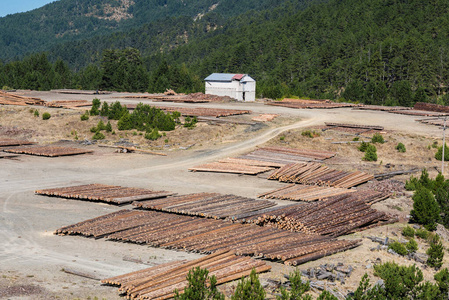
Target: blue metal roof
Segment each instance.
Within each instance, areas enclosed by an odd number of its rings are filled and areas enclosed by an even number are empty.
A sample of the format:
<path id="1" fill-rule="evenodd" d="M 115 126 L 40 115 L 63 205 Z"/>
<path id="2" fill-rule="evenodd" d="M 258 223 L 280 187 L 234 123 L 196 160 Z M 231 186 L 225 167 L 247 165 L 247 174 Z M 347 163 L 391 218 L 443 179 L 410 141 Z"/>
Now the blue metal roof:
<path id="1" fill-rule="evenodd" d="M 233 77 L 237 74 L 219 73 L 214 73 L 205 78 L 205 81 L 214 81 L 227 82 L 231 82 Z"/>

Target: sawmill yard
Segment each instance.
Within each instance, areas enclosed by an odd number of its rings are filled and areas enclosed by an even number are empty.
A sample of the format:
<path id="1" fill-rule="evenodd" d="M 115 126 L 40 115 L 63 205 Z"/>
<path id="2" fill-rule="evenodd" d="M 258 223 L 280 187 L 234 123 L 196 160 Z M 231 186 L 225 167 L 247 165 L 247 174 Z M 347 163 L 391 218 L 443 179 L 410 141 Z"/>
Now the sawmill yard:
<path id="1" fill-rule="evenodd" d="M 152 142 L 135 130 L 118 131 L 116 121 L 110 121 L 114 132 L 105 132 L 105 139 L 92 143 L 91 127 L 108 118 L 92 116 L 82 122 L 80 117 L 88 107 L 72 109 L 32 105 L 0 105 L 0 150 L 11 149 L 0 153 L 0 262 L 0 299 L 122 299 L 116 288 L 101 283 L 121 284 L 124 274 L 144 269 L 178 261 L 200 259 L 211 252 L 228 257 L 227 249 L 248 256 L 257 256 L 249 264 L 266 272 L 259 274 L 270 298 L 274 298 L 276 281 L 281 281 L 296 267 L 305 270 L 327 264 L 350 266 L 354 269 L 343 281 L 321 281 L 325 288 L 343 295 L 356 289 L 363 274 L 368 273 L 374 283 L 373 264 L 394 261 L 402 265 L 416 264 L 422 268 L 426 280 L 432 280 L 434 271 L 415 261 L 380 250 L 374 250 L 378 245 L 367 237 L 402 239 L 401 230 L 407 223 L 412 204 L 411 193 L 403 190 L 403 184 L 411 175 L 418 176 L 425 167 L 433 179 L 441 169 L 441 163 L 435 160 L 435 145 L 442 145 L 442 130 L 437 126 L 416 122 L 429 116 L 338 106 L 329 109 L 297 108 L 298 104 L 266 105 L 262 102 L 246 103 L 212 101 L 208 103 L 156 102 L 146 98 L 128 97 L 137 95 L 118 93 L 105 94 L 20 91 L 13 94 L 49 100 L 91 100 L 96 97 L 110 103 L 118 101 L 131 107 L 139 102 L 168 108 L 198 109 L 199 123 L 191 129 L 180 126 Z M 365 161 L 358 147 L 361 141 L 370 141 L 374 133 L 380 133 L 387 142 L 376 145 L 378 159 L 374 162 Z M 414 172 L 377 182 L 374 175 L 410 170 Z M 282 189 L 297 183 L 313 184 L 314 192 L 302 193 L 295 184 L 294 191 Z M 229 297 L 237 283 L 222 276 L 224 284 L 219 287 Z M 217 118 L 208 110 L 223 113 L 238 109 L 239 114 Z M 262 122 L 252 120 L 263 114 L 277 115 L 272 121 Z M 332 189 L 326 209 L 321 199 L 325 189 Z M 12 140 L 29 141 L 38 145 L 13 145 Z M 428 244 L 418 239 L 420 253 L 425 253 Z M 395 148 L 398 143 L 404 143 L 407 152 L 400 153 Z M 127 292 L 130 296 L 143 296 L 130 288 Z M 331 219 L 336 210 L 340 214 L 341 221 Z M 290 218 L 284 218 L 284 206 L 288 206 Z M 51 113 L 51 119 L 42 120 L 43 112 Z M 216 232 L 213 237 L 207 236 L 207 227 Z M 137 149 L 130 154 L 116 150 Z M 255 239 L 248 245 L 248 231 Z M 446 254 L 443 267 L 449 266 Z M 341 220 L 351 220 L 351 227 Z M 191 232 L 201 233 L 201 240 Z M 344 124 L 362 125 L 348 128 Z M 47 145 L 49 149 L 33 148 Z M 283 239 L 291 248 L 284 246 Z"/>

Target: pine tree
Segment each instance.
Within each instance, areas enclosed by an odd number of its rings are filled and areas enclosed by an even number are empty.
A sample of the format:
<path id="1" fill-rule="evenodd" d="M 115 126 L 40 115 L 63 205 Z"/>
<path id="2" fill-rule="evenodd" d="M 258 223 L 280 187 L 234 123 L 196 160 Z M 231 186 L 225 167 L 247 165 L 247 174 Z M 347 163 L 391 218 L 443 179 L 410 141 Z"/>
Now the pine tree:
<path id="1" fill-rule="evenodd" d="M 430 248 L 426 251 L 427 255 L 429 255 L 427 262 L 428 265 L 437 269 L 441 267 L 442 266 L 442 262 L 444 255 L 444 248 L 438 235 L 436 233 L 432 239 L 431 238 L 430 244 Z"/>
<path id="2" fill-rule="evenodd" d="M 413 221 L 419 224 L 422 224 L 427 229 L 432 231 L 436 229 L 436 223 L 439 219 L 439 215 L 440 211 L 439 207 L 431 191 L 423 186 L 419 186 L 412 197 L 413 201 L 413 209 L 410 213 Z"/>
<path id="3" fill-rule="evenodd" d="M 224 300 L 224 295 L 218 291 L 216 285 L 217 281 L 215 276 L 208 277 L 209 272 L 207 269 L 203 269 L 199 267 L 197 267 L 190 270 L 187 276 L 188 286 L 184 288 L 184 293 L 180 294 L 178 290 L 175 290 L 175 294 L 174 299 L 177 300 Z"/>
<path id="4" fill-rule="evenodd" d="M 246 279 L 242 277 L 237 286 L 234 295 L 230 298 L 233 300 L 264 300 L 266 294 L 264 290 L 259 281 L 259 278 L 254 268 L 250 274 L 249 278 Z"/>

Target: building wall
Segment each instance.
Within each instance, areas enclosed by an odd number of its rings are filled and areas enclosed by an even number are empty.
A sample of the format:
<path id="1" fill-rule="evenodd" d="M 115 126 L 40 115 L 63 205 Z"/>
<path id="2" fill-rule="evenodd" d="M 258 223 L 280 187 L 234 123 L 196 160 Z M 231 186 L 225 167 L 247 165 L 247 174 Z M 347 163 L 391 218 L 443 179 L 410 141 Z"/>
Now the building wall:
<path id="1" fill-rule="evenodd" d="M 206 81 L 205 86 L 205 93 L 208 94 L 220 96 L 228 96 L 235 99 L 239 101 L 243 101 L 243 93 L 245 93 L 245 101 L 255 101 L 255 82 L 248 82 L 244 83 L 234 80 L 230 82 L 218 82 Z"/>

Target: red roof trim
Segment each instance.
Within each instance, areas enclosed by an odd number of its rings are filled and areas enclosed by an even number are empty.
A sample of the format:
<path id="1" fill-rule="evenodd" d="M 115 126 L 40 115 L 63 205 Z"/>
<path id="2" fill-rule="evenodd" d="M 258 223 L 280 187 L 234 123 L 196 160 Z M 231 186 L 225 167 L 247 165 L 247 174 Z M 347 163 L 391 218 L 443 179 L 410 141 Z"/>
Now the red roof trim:
<path id="1" fill-rule="evenodd" d="M 232 79 L 234 79 L 239 81 L 246 75 L 242 74 L 237 74 L 235 75 L 234 75 Z"/>

